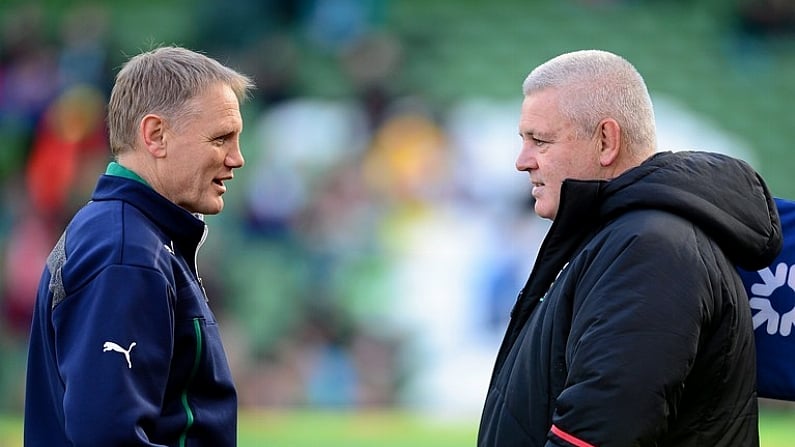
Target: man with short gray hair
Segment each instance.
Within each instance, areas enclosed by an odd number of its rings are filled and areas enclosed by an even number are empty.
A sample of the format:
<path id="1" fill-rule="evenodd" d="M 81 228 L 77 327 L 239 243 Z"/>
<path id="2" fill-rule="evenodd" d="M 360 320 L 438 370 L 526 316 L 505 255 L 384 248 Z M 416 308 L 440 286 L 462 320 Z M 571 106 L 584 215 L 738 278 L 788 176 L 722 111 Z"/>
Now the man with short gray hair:
<path id="1" fill-rule="evenodd" d="M 755 447 L 759 446 L 754 335 L 748 299 L 735 267 L 753 270 L 768 266 L 782 248 L 782 232 L 775 204 L 762 178 L 744 161 L 709 152 L 657 152 L 652 103 L 643 78 L 626 59 L 606 51 L 586 50 L 559 55 L 534 69 L 525 80 L 518 130 L 523 143 L 516 162 L 517 170 L 528 173 L 536 214 L 553 221 L 540 249 L 528 281 L 516 300 L 488 389 L 478 436 L 479 447 L 619 447 L 642 446 L 671 447 Z"/>
<path id="2" fill-rule="evenodd" d="M 206 56 L 180 47 L 162 47 L 132 57 L 118 73 L 108 106 L 108 122 L 113 160 L 99 179 L 89 203 L 76 213 L 48 258 L 38 291 L 29 346 L 24 431 L 25 446 L 236 446 L 237 397 L 218 328 L 196 264 L 197 252 L 207 236 L 202 216 L 221 212 L 228 183 L 244 162 L 239 143 L 243 125 L 239 104 L 253 87 L 252 80 Z"/>

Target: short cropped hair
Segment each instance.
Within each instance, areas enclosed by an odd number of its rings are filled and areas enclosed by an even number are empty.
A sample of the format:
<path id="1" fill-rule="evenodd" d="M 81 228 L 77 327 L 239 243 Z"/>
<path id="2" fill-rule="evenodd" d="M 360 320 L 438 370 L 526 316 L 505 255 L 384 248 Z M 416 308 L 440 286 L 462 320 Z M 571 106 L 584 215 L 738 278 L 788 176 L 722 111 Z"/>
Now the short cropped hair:
<path id="1" fill-rule="evenodd" d="M 246 99 L 254 85 L 250 78 L 232 69 L 205 55 L 181 47 L 167 46 L 158 48 L 133 56 L 118 72 L 108 105 L 108 122 L 109 140 L 112 156 L 116 157 L 122 152 L 132 149 L 136 142 L 138 126 L 143 117 L 149 114 L 157 114 L 178 124 L 182 114 L 187 114 L 190 100 L 206 91 L 209 87 L 219 82 L 229 86 L 240 101 Z"/>
<path id="2" fill-rule="evenodd" d="M 578 136 L 591 136 L 600 121 L 606 118 L 613 118 L 620 124 L 622 140 L 626 142 L 629 152 L 634 155 L 647 155 L 656 151 L 656 128 L 652 102 L 645 81 L 633 65 L 625 59 L 610 52 L 598 50 L 581 50 L 560 55 L 548 61 L 531 71 L 523 83 L 523 92 L 525 96 L 546 89 L 556 89 L 559 93 L 561 113 L 578 127 Z"/>

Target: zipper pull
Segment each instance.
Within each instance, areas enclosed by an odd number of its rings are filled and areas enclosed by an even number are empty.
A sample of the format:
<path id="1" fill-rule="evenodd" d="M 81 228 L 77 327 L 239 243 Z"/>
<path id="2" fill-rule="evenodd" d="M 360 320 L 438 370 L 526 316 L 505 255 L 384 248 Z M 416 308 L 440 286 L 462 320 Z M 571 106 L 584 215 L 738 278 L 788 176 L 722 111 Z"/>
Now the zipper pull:
<path id="1" fill-rule="evenodd" d="M 205 299 L 205 302 L 209 302 L 208 296 L 205 289 L 203 285 L 203 281 L 201 277 L 197 277 L 198 281 L 199 284 Z"/>

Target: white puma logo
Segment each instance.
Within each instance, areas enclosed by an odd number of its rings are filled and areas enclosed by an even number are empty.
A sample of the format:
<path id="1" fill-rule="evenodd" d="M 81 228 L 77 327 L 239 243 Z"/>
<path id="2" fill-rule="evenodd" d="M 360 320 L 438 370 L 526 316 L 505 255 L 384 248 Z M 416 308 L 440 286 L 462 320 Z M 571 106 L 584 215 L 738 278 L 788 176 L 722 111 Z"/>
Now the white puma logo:
<path id="1" fill-rule="evenodd" d="M 103 352 L 113 351 L 118 352 L 124 355 L 128 364 L 128 368 L 132 369 L 131 368 L 131 363 L 130 352 L 137 344 L 136 342 L 132 342 L 126 350 L 114 342 L 106 341 L 103 346 Z"/>

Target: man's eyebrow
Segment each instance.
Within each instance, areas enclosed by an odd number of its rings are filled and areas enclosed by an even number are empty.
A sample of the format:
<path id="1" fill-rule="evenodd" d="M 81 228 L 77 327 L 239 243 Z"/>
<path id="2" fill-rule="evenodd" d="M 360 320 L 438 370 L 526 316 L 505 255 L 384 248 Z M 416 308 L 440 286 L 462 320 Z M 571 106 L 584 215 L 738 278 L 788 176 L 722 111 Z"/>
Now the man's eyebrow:
<path id="1" fill-rule="evenodd" d="M 545 132 L 533 129 L 528 129 L 526 130 L 520 130 L 518 135 L 522 137 L 526 136 L 535 138 L 544 139 L 550 139 L 554 137 L 554 133 L 550 132 Z"/>

